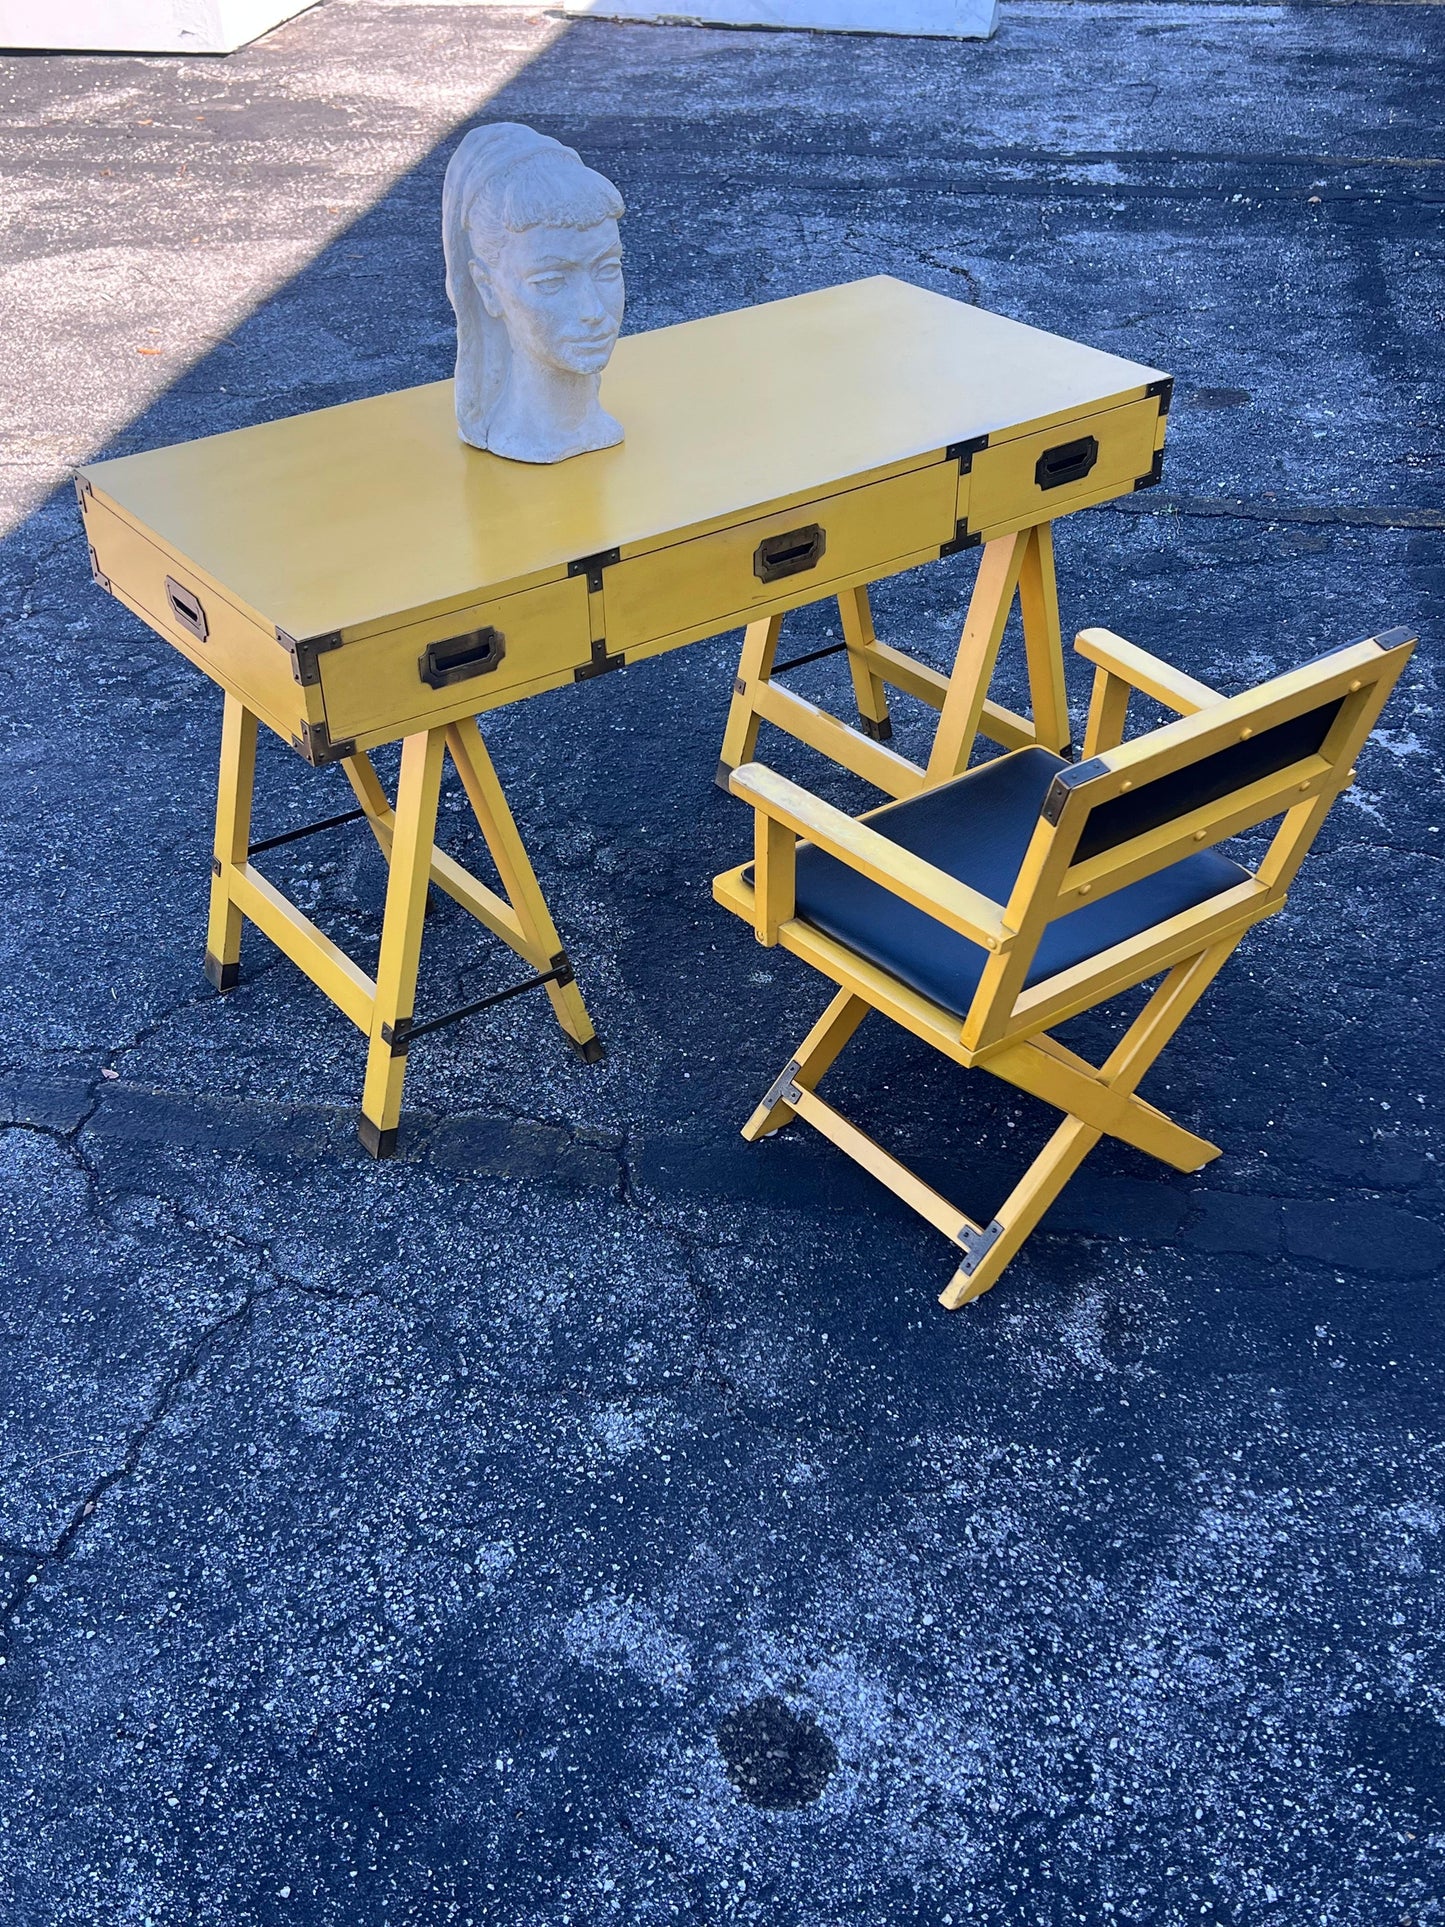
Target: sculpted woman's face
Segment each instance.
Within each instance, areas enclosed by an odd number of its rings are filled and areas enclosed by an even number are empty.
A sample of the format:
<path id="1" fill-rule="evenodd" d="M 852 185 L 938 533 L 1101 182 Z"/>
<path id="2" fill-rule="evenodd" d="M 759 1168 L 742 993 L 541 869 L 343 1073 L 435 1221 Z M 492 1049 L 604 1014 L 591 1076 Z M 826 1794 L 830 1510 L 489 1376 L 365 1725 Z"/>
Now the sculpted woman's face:
<path id="1" fill-rule="evenodd" d="M 490 266 L 473 255 L 471 271 L 486 312 L 504 322 L 514 352 L 568 375 L 596 374 L 606 365 L 620 331 L 624 305 L 621 244 L 617 221 L 610 219 L 584 230 L 545 225 L 508 235 L 498 260 Z"/>

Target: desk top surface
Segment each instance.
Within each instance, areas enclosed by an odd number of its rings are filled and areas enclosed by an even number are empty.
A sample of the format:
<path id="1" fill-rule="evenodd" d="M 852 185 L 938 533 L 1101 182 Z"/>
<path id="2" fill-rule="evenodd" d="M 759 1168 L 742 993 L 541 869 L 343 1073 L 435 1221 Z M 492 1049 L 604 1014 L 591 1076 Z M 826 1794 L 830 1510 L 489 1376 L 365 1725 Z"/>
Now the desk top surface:
<path id="1" fill-rule="evenodd" d="M 88 466 L 81 475 L 129 518 L 269 622 L 301 637 L 412 615 L 557 577 L 572 560 L 614 548 L 645 551 L 674 533 L 720 525 L 754 509 L 805 501 L 842 484 L 939 458 L 948 444 L 986 434 L 997 440 L 1139 395 L 1160 372 L 886 277 L 880 277 L 621 339 L 603 379 L 602 400 L 626 429 L 622 445 L 545 467 L 520 464 L 466 447 L 457 437 L 448 380 Z"/>

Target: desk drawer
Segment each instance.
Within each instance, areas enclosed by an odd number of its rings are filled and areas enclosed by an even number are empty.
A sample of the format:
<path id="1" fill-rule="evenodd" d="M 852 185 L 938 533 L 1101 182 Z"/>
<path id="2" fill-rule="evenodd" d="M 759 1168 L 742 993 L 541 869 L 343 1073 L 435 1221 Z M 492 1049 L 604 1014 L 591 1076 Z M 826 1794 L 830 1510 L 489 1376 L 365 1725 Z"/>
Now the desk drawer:
<path id="1" fill-rule="evenodd" d="M 864 574 L 884 575 L 895 560 L 939 547 L 954 537 L 958 472 L 954 462 L 943 462 L 609 565 L 602 577 L 607 651 L 620 654 L 686 630 L 697 636 L 719 632 L 763 614 L 820 599 L 834 583 Z"/>
<path id="2" fill-rule="evenodd" d="M 330 741 L 389 739 L 490 708 L 516 688 L 570 672 L 591 661 L 587 583 L 575 576 L 326 650 L 316 657 Z"/>
<path id="3" fill-rule="evenodd" d="M 243 613 L 179 559 L 131 526 L 103 500 L 87 489 L 81 497 L 86 533 L 97 575 L 159 635 L 288 739 L 299 736 L 308 713 L 306 693 L 295 683 L 288 654 L 278 645 L 274 634 Z"/>
<path id="4" fill-rule="evenodd" d="M 970 472 L 961 478 L 958 516 L 967 520 L 969 532 L 988 538 L 1067 514 L 1072 508 L 1130 492 L 1137 481 L 1150 475 L 1157 444 L 1163 445 L 1159 397 L 1152 396 L 1061 426 L 990 445 L 973 453 Z"/>

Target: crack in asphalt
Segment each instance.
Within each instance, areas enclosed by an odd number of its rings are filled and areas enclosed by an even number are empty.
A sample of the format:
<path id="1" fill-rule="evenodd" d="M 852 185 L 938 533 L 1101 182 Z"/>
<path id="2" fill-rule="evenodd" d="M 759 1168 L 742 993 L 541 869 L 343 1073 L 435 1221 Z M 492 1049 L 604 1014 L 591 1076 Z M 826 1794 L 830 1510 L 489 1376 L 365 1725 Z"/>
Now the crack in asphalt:
<path id="1" fill-rule="evenodd" d="M 163 1384 L 142 1421 L 129 1435 L 118 1463 L 97 1478 L 75 1506 L 69 1520 L 51 1547 L 44 1549 L 0 1543 L 0 1554 L 20 1560 L 30 1568 L 0 1603 L 0 1638 L 9 1632 L 39 1574 L 66 1562 L 104 1498 L 137 1471 L 149 1440 L 174 1409 L 185 1387 L 192 1382 L 222 1336 L 247 1324 L 259 1304 L 288 1293 L 329 1304 L 379 1303 L 407 1323 L 417 1323 L 418 1313 L 373 1289 L 350 1290 L 299 1279 L 274 1265 L 269 1240 L 250 1240 L 231 1229 L 193 1215 L 178 1200 L 121 1186 L 115 1192 L 116 1202 L 130 1195 L 142 1196 L 172 1211 L 179 1226 L 196 1237 L 218 1242 L 263 1271 L 263 1280 L 247 1290 L 240 1304 L 203 1327 Z M 103 1192 L 101 1177 L 77 1141 L 80 1125 L 67 1132 L 41 1127 L 9 1126 L 13 1129 L 31 1129 L 63 1145 L 86 1177 L 102 1223 L 115 1234 L 121 1230 Z"/>
<path id="2" fill-rule="evenodd" d="M 1445 509 L 1283 503 L 1261 500 L 1151 492 L 1144 500 L 1137 496 L 1123 496 L 1095 508 L 1137 516 L 1168 515 L 1196 518 L 1240 520 L 1283 525 L 1365 527 L 1400 530 L 1445 530 Z"/>
<path id="3" fill-rule="evenodd" d="M 71 1513 L 71 1517 L 52 1546 L 46 1552 L 19 1555 L 30 1568 L 0 1601 L 0 1637 L 7 1636 L 41 1574 L 63 1564 L 73 1551 L 91 1517 L 95 1515 L 103 1498 L 115 1487 L 130 1478 L 138 1467 L 146 1444 L 176 1404 L 182 1389 L 194 1379 L 207 1355 L 222 1334 L 248 1320 L 257 1302 L 278 1288 L 274 1285 L 249 1292 L 238 1307 L 204 1329 L 160 1390 L 144 1420 L 130 1435 L 119 1463 L 98 1477 Z"/>
<path id="4" fill-rule="evenodd" d="M 195 1237 L 216 1242 L 264 1273 L 237 1305 L 200 1329 L 163 1383 L 142 1420 L 128 1436 L 118 1462 L 96 1478 L 75 1505 L 63 1529 L 47 1549 L 0 1541 L 0 1554 L 25 1568 L 0 1602 L 0 1640 L 7 1639 L 41 1575 L 62 1566 L 71 1555 L 106 1497 L 138 1471 L 148 1444 L 226 1334 L 243 1330 L 261 1304 L 288 1293 L 327 1304 L 371 1303 L 383 1306 L 410 1325 L 426 1322 L 416 1308 L 401 1304 L 376 1289 L 351 1290 L 301 1279 L 275 1265 L 270 1240 L 248 1238 L 229 1227 L 196 1215 L 177 1199 L 126 1185 L 108 1187 L 79 1139 L 95 1113 L 103 1078 L 92 1079 L 91 1100 L 81 1120 L 67 1128 L 15 1122 L 0 1129 L 28 1131 L 61 1145 L 85 1180 L 90 1213 L 96 1224 L 119 1235 L 116 1206 L 128 1196 L 142 1197 L 171 1211 L 178 1226 Z M 727 1249 L 668 1226 L 657 1227 L 684 1256 L 683 1270 L 696 1307 L 695 1360 L 683 1377 L 650 1384 L 630 1382 L 626 1388 L 630 1397 L 669 1396 L 710 1383 L 733 1415 L 734 1384 L 722 1369 L 720 1348 L 710 1334 L 713 1290 L 697 1267 L 700 1253 Z M 618 1200 L 651 1224 L 656 1220 L 640 1197 L 623 1145 L 600 1146 L 568 1129 L 569 1141 L 611 1150 L 618 1167 Z M 561 1381 L 528 1388 L 539 1401 L 549 1401 L 578 1389 Z M 186 1005 L 177 1005 L 122 1050 L 146 1040 Z M 517 1111 L 513 1121 L 547 1122 Z"/>

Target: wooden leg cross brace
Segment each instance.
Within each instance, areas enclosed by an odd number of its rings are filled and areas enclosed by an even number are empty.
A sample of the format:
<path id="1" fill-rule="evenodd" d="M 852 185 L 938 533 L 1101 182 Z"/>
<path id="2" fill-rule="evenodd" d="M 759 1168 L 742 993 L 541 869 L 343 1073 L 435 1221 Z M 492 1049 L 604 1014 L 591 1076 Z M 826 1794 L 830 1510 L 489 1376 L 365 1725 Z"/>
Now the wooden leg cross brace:
<path id="1" fill-rule="evenodd" d="M 228 694 L 225 705 L 205 974 L 222 991 L 237 982 L 243 920 L 249 918 L 307 973 L 369 1039 L 360 1124 L 361 1142 L 377 1158 L 394 1152 L 409 1045 L 413 1039 L 533 988 L 544 987 L 561 1027 L 585 1061 L 598 1062 L 603 1052 L 475 721 L 449 724 L 405 739 L 395 808 L 364 753 L 342 762 L 360 808 L 256 844 L 249 843 L 257 720 Z M 366 974 L 249 861 L 260 850 L 350 821 L 364 815 L 390 868 L 376 978 Z M 419 1023 L 414 1004 L 429 886 L 442 890 L 533 967 L 531 978 Z M 506 893 L 494 892 L 434 844 L 444 752 L 451 754 Z"/>

